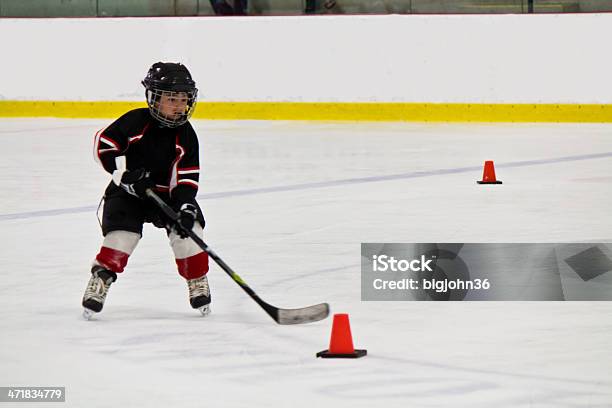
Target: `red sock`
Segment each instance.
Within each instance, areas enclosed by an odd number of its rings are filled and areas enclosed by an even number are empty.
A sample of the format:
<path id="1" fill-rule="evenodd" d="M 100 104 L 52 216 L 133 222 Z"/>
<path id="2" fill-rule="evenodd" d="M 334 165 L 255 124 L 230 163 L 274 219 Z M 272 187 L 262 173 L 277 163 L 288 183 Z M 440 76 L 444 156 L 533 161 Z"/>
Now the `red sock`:
<path id="1" fill-rule="evenodd" d="M 199 278 L 203 276 L 208 272 L 209 268 L 208 254 L 205 252 L 199 252 L 201 253 L 182 259 L 176 259 L 179 274 L 188 280 Z"/>
<path id="2" fill-rule="evenodd" d="M 99 253 L 96 257 L 96 261 L 103 267 L 113 272 L 118 273 L 123 272 L 124 269 L 128 261 L 129 254 L 110 248 L 102 246 Z"/>

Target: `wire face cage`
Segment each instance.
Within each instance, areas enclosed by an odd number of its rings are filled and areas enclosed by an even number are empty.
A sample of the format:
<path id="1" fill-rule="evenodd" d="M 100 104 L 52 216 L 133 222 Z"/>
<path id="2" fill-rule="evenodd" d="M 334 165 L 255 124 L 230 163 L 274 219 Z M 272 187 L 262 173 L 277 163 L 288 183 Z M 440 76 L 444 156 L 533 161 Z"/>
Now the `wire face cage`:
<path id="1" fill-rule="evenodd" d="M 146 99 L 152 116 L 164 126 L 169 127 L 177 127 L 187 122 L 194 112 L 197 101 L 198 90 L 188 91 L 169 91 L 158 89 L 146 89 Z"/>

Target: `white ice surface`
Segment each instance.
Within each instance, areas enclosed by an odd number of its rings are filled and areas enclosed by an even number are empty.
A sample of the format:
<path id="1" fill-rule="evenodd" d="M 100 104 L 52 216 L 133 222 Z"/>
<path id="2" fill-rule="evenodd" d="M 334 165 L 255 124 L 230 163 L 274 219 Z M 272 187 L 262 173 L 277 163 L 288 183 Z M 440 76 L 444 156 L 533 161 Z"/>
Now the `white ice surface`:
<path id="1" fill-rule="evenodd" d="M 205 319 L 189 308 L 186 285 L 178 275 L 164 232 L 149 226 L 119 281 L 112 287 L 104 311 L 93 321 L 82 321 L 80 301 L 101 237 L 94 209 L 109 178 L 92 159 L 92 142 L 95 131 L 109 123 L 104 120 L 4 119 L 0 121 L 1 238 L 0 253 L 0 386 L 66 386 L 68 407 L 462 407 L 503 408 L 612 407 L 612 302 L 360 302 L 360 242 L 612 242 L 612 125 L 486 125 L 305 123 L 293 122 L 193 122 L 200 137 L 202 169 L 200 201 L 207 217 L 206 240 L 265 300 L 282 307 L 297 307 L 328 301 L 333 311 L 350 313 L 355 346 L 368 349 L 369 356 L 358 360 L 320 360 L 314 354 L 328 346 L 331 320 L 300 326 L 277 326 L 215 265 L 209 275 L 213 293 L 213 313 Z M 478 186 L 483 160 L 495 160 L 500 186 Z M 509 167 L 503 165 L 532 160 L 549 160 Z M 376 178 L 399 174 L 385 181 Z M 20 403 L 16 407 L 43 405 Z"/>

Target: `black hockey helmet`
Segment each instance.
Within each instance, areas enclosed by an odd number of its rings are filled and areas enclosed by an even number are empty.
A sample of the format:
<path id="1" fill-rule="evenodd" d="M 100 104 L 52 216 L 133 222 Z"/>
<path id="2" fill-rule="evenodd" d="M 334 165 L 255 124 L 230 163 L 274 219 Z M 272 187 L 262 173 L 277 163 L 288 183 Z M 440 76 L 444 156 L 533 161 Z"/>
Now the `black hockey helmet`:
<path id="1" fill-rule="evenodd" d="M 162 125 L 170 127 L 177 127 L 187 122 L 193 113 L 196 103 L 198 91 L 189 71 L 185 66 L 179 63 L 172 63 L 158 62 L 152 65 L 142 83 L 146 90 L 145 94 L 149 109 L 153 117 L 159 121 Z M 184 97 L 186 96 L 187 100 L 185 111 L 175 116 L 170 117 L 163 114 L 160 108 L 160 104 L 162 96 L 166 96 L 171 98 Z"/>

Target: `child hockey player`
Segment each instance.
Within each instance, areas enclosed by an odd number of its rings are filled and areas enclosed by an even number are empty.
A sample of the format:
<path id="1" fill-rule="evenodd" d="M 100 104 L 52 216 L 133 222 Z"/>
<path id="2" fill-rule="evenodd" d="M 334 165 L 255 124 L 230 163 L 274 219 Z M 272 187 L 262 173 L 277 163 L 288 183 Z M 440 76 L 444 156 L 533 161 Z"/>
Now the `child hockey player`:
<path id="1" fill-rule="evenodd" d="M 143 82 L 148 107 L 129 111 L 96 135 L 94 145 L 94 157 L 113 178 L 105 190 L 102 223 L 103 242 L 91 269 L 91 276 L 83 297 L 84 316 L 88 318 L 101 311 L 111 285 L 123 271 L 142 234 L 143 224 L 149 222 L 160 228 L 165 228 L 176 260 L 178 272 L 187 282 L 190 304 L 206 316 L 210 311 L 211 296 L 206 275 L 209 269 L 208 255 L 187 236 L 184 231 L 162 214 L 146 194 L 147 189 L 153 190 L 180 215 L 179 221 L 182 226 L 202 237 L 205 221 L 201 210 L 195 199 L 198 190 L 199 170 L 199 153 L 197 136 L 189 121 L 195 107 L 198 90 L 187 68 L 183 64 L 158 62 L 151 66 Z"/>

